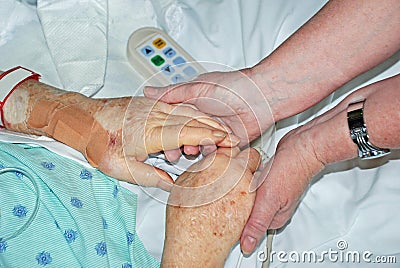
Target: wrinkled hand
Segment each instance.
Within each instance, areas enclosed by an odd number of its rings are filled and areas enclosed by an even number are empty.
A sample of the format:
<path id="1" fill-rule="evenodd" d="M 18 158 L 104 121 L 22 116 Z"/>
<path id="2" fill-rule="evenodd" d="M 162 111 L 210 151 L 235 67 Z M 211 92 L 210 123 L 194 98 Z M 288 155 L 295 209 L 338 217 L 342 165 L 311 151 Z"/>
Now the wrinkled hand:
<path id="1" fill-rule="evenodd" d="M 156 186 L 167 190 L 173 181 L 167 173 L 154 167 L 142 163 L 150 154 L 168 150 L 176 149 L 184 145 L 194 146 L 215 144 L 224 147 L 236 146 L 239 141 L 237 137 L 228 134 L 221 125 L 204 114 L 187 106 L 174 106 L 142 97 L 102 100 L 101 109 L 94 115 L 99 123 L 106 129 L 110 136 L 107 150 L 99 165 L 100 170 L 113 177 L 146 186 Z"/>
<path id="2" fill-rule="evenodd" d="M 198 77 L 195 81 L 188 83 L 161 88 L 146 87 L 143 93 L 148 97 L 160 100 L 169 103 L 187 103 L 195 105 L 201 111 L 209 115 L 217 117 L 223 121 L 241 140 L 239 146 L 245 145 L 256 138 L 273 123 L 272 112 L 270 111 L 268 103 L 258 87 L 249 78 L 246 74 L 246 70 L 241 71 L 229 72 L 217 72 L 204 74 Z"/>
<path id="3" fill-rule="evenodd" d="M 238 241 L 244 225 L 250 213 L 256 193 L 249 193 L 249 186 L 254 173 L 258 166 L 260 159 L 259 153 L 253 149 L 247 149 L 239 153 L 237 148 L 232 150 L 225 148 L 220 148 L 216 153 L 209 155 L 201 161 L 195 164 L 178 178 L 172 189 L 168 202 L 166 218 L 166 235 L 161 267 L 222 267 L 233 245 Z"/>

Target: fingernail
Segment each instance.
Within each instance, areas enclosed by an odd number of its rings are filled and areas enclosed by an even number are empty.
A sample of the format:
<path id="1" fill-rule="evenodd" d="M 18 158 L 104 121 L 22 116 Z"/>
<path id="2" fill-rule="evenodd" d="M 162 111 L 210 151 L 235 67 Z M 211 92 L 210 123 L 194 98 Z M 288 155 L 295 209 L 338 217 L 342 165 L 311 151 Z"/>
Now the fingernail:
<path id="1" fill-rule="evenodd" d="M 254 250 L 256 246 L 257 241 L 254 237 L 248 236 L 244 239 L 242 246 L 242 249 L 243 253 L 247 255 L 251 254 Z"/>
<path id="2" fill-rule="evenodd" d="M 225 132 L 217 130 L 213 130 L 215 131 L 212 131 L 213 136 L 220 138 L 222 137 L 226 137 L 227 134 Z"/>

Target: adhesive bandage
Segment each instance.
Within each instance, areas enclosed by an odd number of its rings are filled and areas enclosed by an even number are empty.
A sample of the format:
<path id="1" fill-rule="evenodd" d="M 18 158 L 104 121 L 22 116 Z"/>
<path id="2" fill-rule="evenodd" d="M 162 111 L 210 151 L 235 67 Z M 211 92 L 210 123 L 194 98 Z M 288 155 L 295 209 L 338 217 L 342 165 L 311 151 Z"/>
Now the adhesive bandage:
<path id="1" fill-rule="evenodd" d="M 72 147 L 84 154 L 86 158 L 92 166 L 97 167 L 107 149 L 109 138 L 108 132 L 95 120 L 91 111 L 83 110 L 78 104 L 64 105 L 57 101 L 41 99 L 36 102 L 28 119 L 28 124 L 29 128 L 40 129 L 55 139 Z"/>

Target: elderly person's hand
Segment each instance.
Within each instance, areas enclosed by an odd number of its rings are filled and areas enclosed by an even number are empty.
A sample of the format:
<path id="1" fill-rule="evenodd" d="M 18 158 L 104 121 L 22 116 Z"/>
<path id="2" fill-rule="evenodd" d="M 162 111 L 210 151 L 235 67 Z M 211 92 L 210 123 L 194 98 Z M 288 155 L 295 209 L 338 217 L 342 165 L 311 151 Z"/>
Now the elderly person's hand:
<path id="1" fill-rule="evenodd" d="M 193 166 L 179 177 L 171 190 L 166 213 L 166 234 L 161 267 L 222 267 L 234 244 L 239 240 L 242 229 L 251 211 L 256 193 L 250 193 L 249 188 L 253 175 L 258 166 L 260 159 L 259 153 L 254 149 L 250 148 L 241 152 L 237 149 L 220 148 L 217 152 L 208 156 Z"/>
<path id="2" fill-rule="evenodd" d="M 216 145 L 224 147 L 236 146 L 239 142 L 238 138 L 228 133 L 223 126 L 204 114 L 192 108 L 185 106 L 176 106 L 163 103 L 143 97 L 130 97 L 110 99 L 92 99 L 74 92 L 67 92 L 44 84 L 34 80 L 27 80 L 14 90 L 5 103 L 3 110 L 5 127 L 10 130 L 31 134 L 48 136 L 66 144 L 81 152 L 91 164 L 108 175 L 118 179 L 146 186 L 153 186 L 168 189 L 173 181 L 166 172 L 143 163 L 148 155 L 166 150 L 178 149 L 182 146 Z"/>
<path id="3" fill-rule="evenodd" d="M 142 163 L 151 154 L 163 151 L 176 149 L 184 145 L 191 146 L 200 146 L 215 145 L 223 147 L 229 147 L 236 146 L 239 142 L 238 138 L 227 133 L 225 129 L 217 122 L 204 114 L 190 107 L 181 105 L 177 106 L 167 104 L 143 97 L 134 97 L 130 99 L 111 99 L 103 102 L 101 109 L 97 112 L 96 117 L 99 123 L 105 127 L 117 139 L 112 143 L 108 143 L 107 148 L 99 164 L 99 169 L 111 176 L 146 186 L 155 186 L 166 189 L 170 186 L 164 182 L 174 183 L 169 175 L 163 171 Z"/>

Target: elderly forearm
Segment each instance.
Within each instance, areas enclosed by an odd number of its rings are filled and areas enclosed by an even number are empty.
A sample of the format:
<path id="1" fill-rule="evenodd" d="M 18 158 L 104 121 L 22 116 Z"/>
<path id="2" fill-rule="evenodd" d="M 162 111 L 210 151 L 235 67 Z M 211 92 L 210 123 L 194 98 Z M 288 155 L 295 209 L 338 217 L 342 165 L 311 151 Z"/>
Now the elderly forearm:
<path id="1" fill-rule="evenodd" d="M 48 129 L 44 128 L 44 126 L 40 127 L 38 122 L 30 116 L 34 113 L 41 113 L 45 121 L 42 121 L 41 124 L 48 124 L 50 114 L 47 114 L 49 107 L 55 104 L 62 106 L 73 106 L 85 110 L 93 110 L 91 106 L 95 104 L 92 100 L 78 93 L 64 91 L 34 80 L 27 80 L 18 87 L 10 96 L 4 106 L 4 114 L 5 126 L 7 129 L 24 133 L 48 136 L 52 136 Z"/>
<path id="2" fill-rule="evenodd" d="M 12 93 L 5 104 L 3 109 L 4 113 L 4 122 L 7 129 L 28 134 L 41 135 L 51 137 L 72 147 L 83 153 L 92 164 L 96 166 L 99 162 L 105 150 L 110 138 L 117 135 L 120 131 L 122 127 L 120 124 L 123 120 L 109 120 L 112 118 L 116 119 L 117 115 L 120 114 L 121 107 L 127 107 L 130 99 L 120 99 L 118 103 L 112 102 L 115 108 L 106 113 L 100 111 L 107 107 L 109 102 L 108 100 L 95 100 L 75 92 L 67 92 L 42 83 L 34 80 L 27 80 L 16 89 Z M 114 115 L 110 114 L 112 110 L 116 111 Z"/>
<path id="3" fill-rule="evenodd" d="M 373 0 L 361 0 L 357 1 L 335 0 L 327 3 L 320 11 L 270 55 L 254 68 L 245 70 L 261 88 L 271 105 L 275 119 L 279 120 L 288 117 L 305 110 L 318 102 L 342 85 L 358 75 L 368 70 L 394 54 L 400 48 L 400 2 L 396 0 L 379 1 Z"/>
<path id="4" fill-rule="evenodd" d="M 255 191 L 250 192 L 249 187 L 254 173 L 258 166 L 260 158 L 259 153 L 253 149 L 248 149 L 238 153 L 235 149 L 229 154 L 220 149 L 216 153 L 208 156 L 201 161 L 195 164 L 178 178 L 170 193 L 166 214 L 166 234 L 161 267 L 222 267 L 233 246 L 239 239 L 242 230 L 251 211 L 255 196 Z"/>

